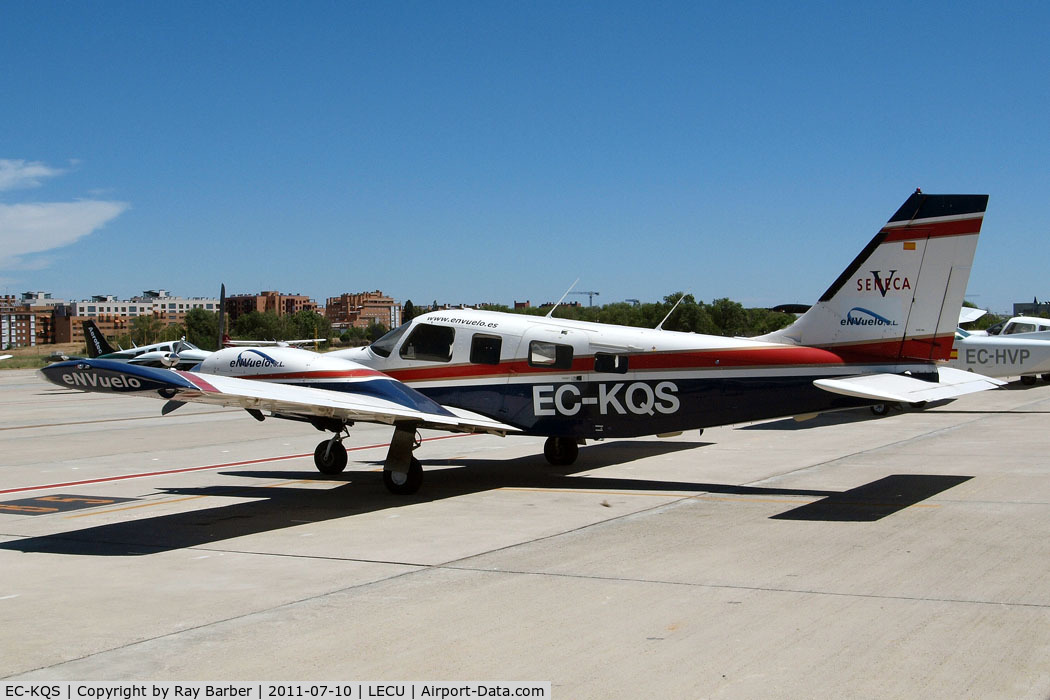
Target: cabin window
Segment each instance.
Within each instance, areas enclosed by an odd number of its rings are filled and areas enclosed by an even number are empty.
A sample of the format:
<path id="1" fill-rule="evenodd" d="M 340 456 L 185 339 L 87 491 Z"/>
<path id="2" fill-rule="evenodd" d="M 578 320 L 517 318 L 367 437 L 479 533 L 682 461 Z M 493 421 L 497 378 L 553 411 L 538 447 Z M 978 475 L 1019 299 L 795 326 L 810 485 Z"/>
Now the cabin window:
<path id="1" fill-rule="evenodd" d="M 424 361 L 447 362 L 451 360 L 455 332 L 452 327 L 421 324 L 414 329 L 400 349 L 400 357 L 407 360 L 419 360 Z"/>
<path id="2" fill-rule="evenodd" d="M 566 369 L 571 369 L 573 361 L 573 351 L 572 346 L 542 341 L 531 341 L 529 348 L 529 356 L 528 365 L 535 367 Z"/>
<path id="3" fill-rule="evenodd" d="M 595 353 L 595 359 L 594 368 L 596 372 L 617 373 L 622 374 L 628 372 L 628 356 L 624 355 L 618 355 L 607 353 Z"/>
<path id="4" fill-rule="evenodd" d="M 472 339 L 470 355 L 470 362 L 476 364 L 498 365 L 500 361 L 500 357 L 502 338 L 498 336 L 494 336 L 475 334 Z"/>

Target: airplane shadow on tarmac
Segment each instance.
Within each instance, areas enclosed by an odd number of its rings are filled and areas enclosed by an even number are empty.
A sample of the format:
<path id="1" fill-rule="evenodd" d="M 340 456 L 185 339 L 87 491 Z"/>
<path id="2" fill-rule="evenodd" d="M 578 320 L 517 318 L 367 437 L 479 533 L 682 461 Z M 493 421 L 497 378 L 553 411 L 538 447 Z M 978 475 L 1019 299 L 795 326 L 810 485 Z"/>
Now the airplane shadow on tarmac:
<path id="1" fill-rule="evenodd" d="M 189 548 L 300 525 L 400 507 L 407 504 L 429 502 L 500 488 L 613 490 L 618 491 L 708 493 L 747 496 L 794 496 L 817 499 L 771 519 L 852 522 L 872 522 L 938 494 L 971 478 L 967 476 L 919 475 L 892 475 L 844 492 L 609 477 L 579 474 L 652 456 L 707 446 L 704 442 L 625 441 L 600 443 L 586 448 L 575 465 L 555 468 L 538 455 L 508 460 L 463 459 L 422 461 L 426 470 L 423 486 L 415 496 L 395 496 L 385 491 L 380 470 L 349 470 L 333 477 L 312 472 L 251 470 L 218 472 L 220 476 L 346 483 L 330 489 L 271 486 L 220 486 L 160 489 L 162 493 L 183 496 L 213 496 L 250 498 L 242 503 L 137 519 L 66 532 L 0 543 L 0 550 L 90 556 L 133 556 Z"/>

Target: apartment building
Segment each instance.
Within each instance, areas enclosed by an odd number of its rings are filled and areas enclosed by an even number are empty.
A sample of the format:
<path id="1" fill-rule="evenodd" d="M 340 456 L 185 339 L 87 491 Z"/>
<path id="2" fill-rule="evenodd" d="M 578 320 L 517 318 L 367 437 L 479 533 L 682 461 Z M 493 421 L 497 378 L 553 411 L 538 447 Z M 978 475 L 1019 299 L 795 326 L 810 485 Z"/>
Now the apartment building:
<path id="1" fill-rule="evenodd" d="M 225 301 L 226 312 L 228 320 L 231 324 L 240 316 L 254 311 L 263 312 L 271 312 L 279 316 L 294 314 L 302 310 L 319 311 L 317 303 L 307 296 L 285 294 L 275 291 L 264 291 L 257 295 L 243 294 L 228 296 Z"/>
<path id="2" fill-rule="evenodd" d="M 348 293 L 326 299 L 325 316 L 334 328 L 344 329 L 349 327 L 366 328 L 373 322 L 381 324 L 390 329 L 402 325 L 402 305 L 384 294 L 379 290 L 372 292 Z"/>
<path id="3" fill-rule="evenodd" d="M 123 301 L 112 295 L 96 295 L 86 300 L 56 305 L 53 317 L 53 342 L 60 343 L 72 342 L 79 343 L 84 342 L 83 321 L 92 318 L 106 336 L 119 336 L 129 333 L 134 319 L 139 316 L 150 315 L 158 319 L 165 326 L 182 323 L 190 310 L 197 308 L 217 313 L 220 302 L 216 298 L 195 297 L 188 298 L 173 296 L 165 289 L 143 291 L 141 295 Z"/>
<path id="4" fill-rule="evenodd" d="M 54 325 L 53 321 L 54 309 L 64 304 L 63 300 L 53 299 L 49 293 L 41 292 L 25 292 L 19 297 L 12 295 L 0 296 L 0 350 L 17 347 L 30 347 L 54 342 Z"/>

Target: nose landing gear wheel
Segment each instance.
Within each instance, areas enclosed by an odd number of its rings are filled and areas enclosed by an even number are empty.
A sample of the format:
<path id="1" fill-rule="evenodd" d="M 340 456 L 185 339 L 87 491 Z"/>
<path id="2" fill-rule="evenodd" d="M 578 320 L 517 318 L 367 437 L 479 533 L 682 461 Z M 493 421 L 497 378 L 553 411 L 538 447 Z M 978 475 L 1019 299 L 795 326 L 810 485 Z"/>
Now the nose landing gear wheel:
<path id="1" fill-rule="evenodd" d="M 383 474 L 383 480 L 386 487 L 390 492 L 399 495 L 410 495 L 416 493 L 422 484 L 423 472 L 420 461 L 412 456 L 409 465 L 408 473 L 397 472 L 390 470 L 384 469 Z"/>
<path id="2" fill-rule="evenodd" d="M 321 473 L 329 475 L 339 474 L 346 468 L 348 461 L 347 453 L 340 440 L 334 438 L 319 443 L 316 448 L 314 454 L 315 465 Z"/>

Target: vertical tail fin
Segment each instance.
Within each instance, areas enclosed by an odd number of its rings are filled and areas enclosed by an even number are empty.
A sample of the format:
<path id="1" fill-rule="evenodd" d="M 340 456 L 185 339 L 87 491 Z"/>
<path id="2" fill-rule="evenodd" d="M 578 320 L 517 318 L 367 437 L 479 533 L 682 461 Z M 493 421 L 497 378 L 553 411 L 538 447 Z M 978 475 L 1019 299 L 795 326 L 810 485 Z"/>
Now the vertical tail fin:
<path id="1" fill-rule="evenodd" d="M 83 326 L 89 357 L 92 358 L 112 353 L 116 351 L 107 341 L 104 335 L 92 320 L 87 320 L 83 322 Z"/>
<path id="2" fill-rule="evenodd" d="M 988 195 L 928 195 L 916 190 L 820 298 L 819 302 L 789 327 L 760 337 L 764 340 L 819 347 L 833 351 L 849 360 L 943 360 L 949 356 L 987 202 Z"/>

